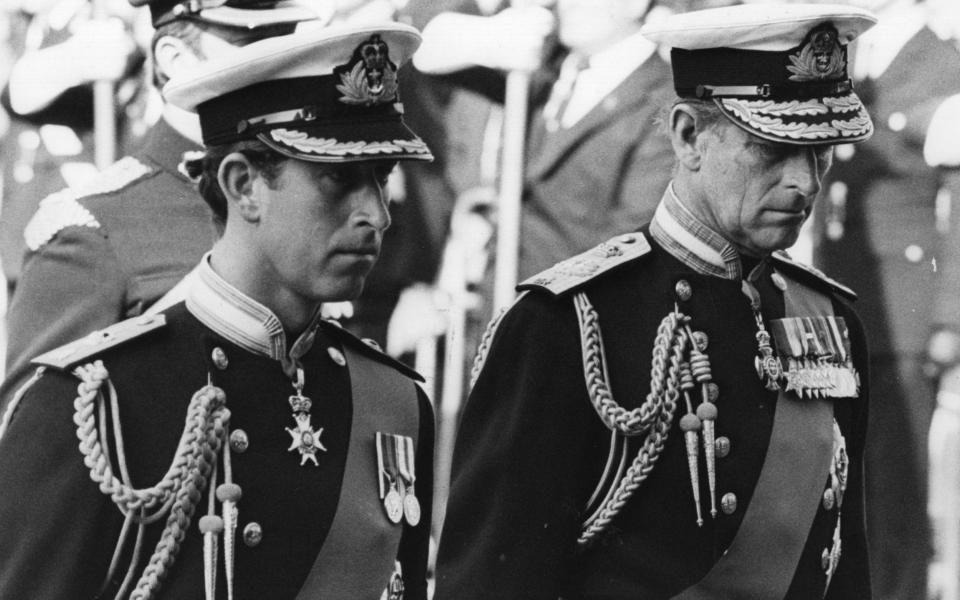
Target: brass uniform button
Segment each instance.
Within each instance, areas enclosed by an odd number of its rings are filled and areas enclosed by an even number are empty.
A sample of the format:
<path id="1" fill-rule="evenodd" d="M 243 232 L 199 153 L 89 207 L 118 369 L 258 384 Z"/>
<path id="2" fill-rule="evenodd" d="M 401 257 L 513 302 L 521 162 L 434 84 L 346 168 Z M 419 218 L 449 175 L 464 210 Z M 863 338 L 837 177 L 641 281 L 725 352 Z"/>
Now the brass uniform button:
<path id="1" fill-rule="evenodd" d="M 822 499 L 822 505 L 825 510 L 829 511 L 833 509 L 835 505 L 835 491 L 831 488 L 829 488 L 824 491 Z"/>
<path id="2" fill-rule="evenodd" d="M 250 522 L 244 527 L 242 535 L 245 545 L 252 548 L 257 546 L 261 543 L 263 536 L 262 528 L 260 524 L 256 522 Z"/>
<path id="3" fill-rule="evenodd" d="M 675 287 L 675 292 L 677 296 L 681 301 L 685 301 L 689 300 L 692 296 L 693 291 L 691 286 L 688 281 L 681 279 L 676 282 Z"/>
<path id="4" fill-rule="evenodd" d="M 735 494 L 731 492 L 727 492 L 721 499 L 721 508 L 725 515 L 729 515 L 733 514 L 737 508 L 737 498 Z"/>
<path id="5" fill-rule="evenodd" d="M 717 458 L 724 458 L 728 456 L 730 452 L 731 445 L 729 438 L 725 436 L 721 436 L 715 439 L 715 450 Z"/>
<path id="6" fill-rule="evenodd" d="M 338 365 L 342 367 L 346 365 L 346 360 L 344 356 L 341 351 L 336 348 L 332 346 L 328 348 L 328 353 L 331 359 Z"/>
<path id="7" fill-rule="evenodd" d="M 619 238 L 619 242 L 626 244 L 633 244 L 636 240 L 636 235 L 632 234 L 625 234 Z"/>
<path id="8" fill-rule="evenodd" d="M 230 432 L 229 441 L 231 450 L 236 453 L 243 453 L 249 448 L 249 441 L 247 433 L 242 429 L 236 429 Z"/>
<path id="9" fill-rule="evenodd" d="M 214 364 L 219 370 L 224 370 L 228 367 L 229 361 L 225 352 L 219 347 L 215 347 L 211 353 L 211 357 Z"/>

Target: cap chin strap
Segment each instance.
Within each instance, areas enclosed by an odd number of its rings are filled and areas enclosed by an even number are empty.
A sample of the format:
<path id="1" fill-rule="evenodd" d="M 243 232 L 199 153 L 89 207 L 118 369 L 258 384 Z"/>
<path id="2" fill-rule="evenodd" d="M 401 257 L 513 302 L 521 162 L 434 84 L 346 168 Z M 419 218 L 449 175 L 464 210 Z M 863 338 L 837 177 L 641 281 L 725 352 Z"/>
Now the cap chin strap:
<path id="1" fill-rule="evenodd" d="M 294 126 L 298 123 L 306 123 L 314 121 L 322 122 L 325 120 L 320 117 L 321 111 L 317 106 L 311 105 L 296 109 L 275 112 L 240 120 L 237 124 L 237 133 L 242 134 L 253 127 L 268 125 L 286 124 Z M 403 103 L 395 102 L 392 108 L 400 115 L 404 114 Z M 382 119 L 382 115 L 371 115 L 370 120 Z M 332 121 L 338 121 L 335 119 L 326 119 Z"/>
<path id="2" fill-rule="evenodd" d="M 795 96 L 799 98 L 832 96 L 849 93 L 854 89 L 850 78 L 846 80 L 820 83 L 808 83 L 801 88 L 797 86 L 781 86 L 766 84 L 730 86 L 698 85 L 691 90 L 677 90 L 680 96 L 691 96 L 702 99 L 717 97 L 753 97 L 758 98 L 781 97 L 791 97 Z"/>

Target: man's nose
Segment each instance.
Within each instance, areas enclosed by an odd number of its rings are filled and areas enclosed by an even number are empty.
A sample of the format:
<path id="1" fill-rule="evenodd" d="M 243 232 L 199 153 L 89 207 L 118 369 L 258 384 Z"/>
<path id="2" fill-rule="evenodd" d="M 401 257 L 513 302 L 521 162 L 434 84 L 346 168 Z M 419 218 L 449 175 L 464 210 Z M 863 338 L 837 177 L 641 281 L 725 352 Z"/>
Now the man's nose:
<path id="1" fill-rule="evenodd" d="M 796 153 L 788 163 L 788 182 L 805 196 L 813 198 L 820 190 L 822 179 L 829 164 L 823 164 L 827 162 L 818 154 L 814 148 L 803 147 Z"/>
<path id="2" fill-rule="evenodd" d="M 387 229 L 391 223 L 391 218 L 389 212 L 389 196 L 387 188 L 374 176 L 365 177 L 364 182 L 356 192 L 358 208 L 355 212 L 355 217 L 361 224 L 367 224 L 381 232 Z"/>

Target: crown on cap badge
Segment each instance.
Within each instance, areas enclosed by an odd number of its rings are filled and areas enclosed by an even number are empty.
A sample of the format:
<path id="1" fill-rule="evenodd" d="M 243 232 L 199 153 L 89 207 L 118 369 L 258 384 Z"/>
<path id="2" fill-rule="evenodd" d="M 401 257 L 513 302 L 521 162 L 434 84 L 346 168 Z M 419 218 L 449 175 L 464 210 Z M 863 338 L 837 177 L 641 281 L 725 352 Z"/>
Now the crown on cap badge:
<path id="1" fill-rule="evenodd" d="M 811 31 L 805 43 L 797 53 L 789 56 L 791 64 L 785 68 L 791 73 L 789 80 L 799 82 L 844 77 L 846 73 L 846 63 L 843 51 L 838 40 L 838 32 L 834 26 L 827 24 Z"/>
<path id="2" fill-rule="evenodd" d="M 341 68 L 347 71 L 341 73 L 341 84 L 336 87 L 343 95 L 338 100 L 347 104 L 369 106 L 396 100 L 397 93 L 397 67 L 389 58 L 389 48 L 379 35 L 373 34 L 370 39 L 357 46 L 350 63 Z"/>

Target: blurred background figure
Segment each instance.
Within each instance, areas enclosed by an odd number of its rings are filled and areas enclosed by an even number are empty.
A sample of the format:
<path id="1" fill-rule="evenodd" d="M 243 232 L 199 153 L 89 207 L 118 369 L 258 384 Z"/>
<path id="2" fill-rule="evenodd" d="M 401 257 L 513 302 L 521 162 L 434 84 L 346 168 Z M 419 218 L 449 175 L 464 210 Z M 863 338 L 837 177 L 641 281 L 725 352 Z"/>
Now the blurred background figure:
<path id="1" fill-rule="evenodd" d="M 28 249 L 6 316 L 8 331 L 5 380 L 0 388 L 0 405 L 6 405 L 33 371 L 30 361 L 43 352 L 129 317 L 167 306 L 183 297 L 167 296 L 210 248 L 218 235 L 210 210 L 185 172 L 178 167 L 188 152 L 200 150 L 200 126 L 197 116 L 169 104 L 160 104 L 144 136 L 127 155 L 97 174 L 46 195 L 26 223 L 9 221 L 5 208 L 3 219 Z M 200 2 L 185 9 L 177 0 L 131 0 L 132 5 L 150 7 L 135 13 L 147 18 L 147 43 L 153 67 L 137 75 L 161 86 L 173 75 L 200 62 L 232 52 L 234 48 L 267 37 L 293 32 L 298 22 L 315 17 L 314 11 L 292 2 L 233 0 L 208 8 Z M 10 86 L 11 104 L 19 107 L 31 98 L 33 109 L 54 92 L 39 66 L 29 69 L 20 81 L 15 78 L 24 61 L 59 61 L 81 71 L 85 60 L 101 60 L 93 55 L 64 56 L 80 38 L 88 46 L 99 45 L 86 32 L 48 50 L 22 57 L 14 68 Z M 123 55 L 124 46 L 112 47 L 118 41 L 106 35 L 99 53 Z M 60 95 L 89 94 L 88 86 L 72 86 Z M 113 106 L 119 122 L 127 112 L 123 103 Z M 46 67 L 52 76 L 66 70 L 62 65 Z M 82 80 L 104 78 L 107 74 L 93 73 Z M 14 84 L 23 83 L 22 94 Z M 89 102 L 84 113 L 89 120 Z M 83 151 L 90 152 L 89 139 Z"/>
<path id="2" fill-rule="evenodd" d="M 568 256 L 584 250 L 618 232 L 631 229 L 650 216 L 664 188 L 671 165 L 667 140 L 656 128 L 656 113 L 670 77 L 669 66 L 660 58 L 654 45 L 637 34 L 655 2 L 648 0 L 611 0 L 601 3 L 579 0 L 559 0 L 555 7 L 556 17 L 540 6 L 512 6 L 489 18 L 449 14 L 439 15 L 425 30 L 425 43 L 415 60 L 418 67 L 432 73 L 449 73 L 475 67 L 532 72 L 523 180 L 518 279 L 524 278 Z M 486 76 L 482 90 L 498 101 L 503 88 Z"/>
<path id="3" fill-rule="evenodd" d="M 937 405 L 932 418 L 929 435 L 928 509 L 933 537 L 933 558 L 929 574 L 929 598 L 936 600 L 960 600 L 960 463 L 957 459 L 960 454 L 960 368 L 956 361 L 960 350 L 955 330 L 938 336 L 929 349 L 933 376 L 939 375 Z M 937 107 L 936 125 L 931 124 L 924 147 L 924 155 L 929 165 L 940 167 L 943 185 L 940 192 L 940 227 L 937 232 L 943 237 L 942 246 L 954 249 L 960 248 L 960 143 L 960 96 L 952 96 Z M 950 0 L 927 0 L 930 27 L 940 39 L 960 48 L 960 4 Z M 948 282 L 960 282 L 960 259 L 941 266 L 941 277 Z"/>
<path id="4" fill-rule="evenodd" d="M 0 255 L 8 287 L 12 291 L 19 277 L 26 246 L 23 239 L 23 229 L 44 197 L 65 187 L 82 185 L 96 175 L 94 133 L 94 81 L 111 81 L 116 117 L 114 147 L 121 150 L 144 134 L 147 97 L 141 70 L 146 49 L 137 44 L 137 14 L 125 0 L 100 0 L 104 15 L 94 18 L 94 3 L 87 0 L 21 0 L 5 6 L 13 25 L 11 47 L 16 57 L 0 100 L 12 121 L 3 143 L 3 192 L 0 225 Z"/>
<path id="5" fill-rule="evenodd" d="M 947 170 L 946 154 L 958 154 L 956 133 L 947 141 L 943 133 L 956 130 L 960 114 L 948 98 L 960 92 L 960 54 L 954 44 L 939 37 L 928 26 L 927 5 L 914 0 L 857 0 L 852 2 L 875 11 L 881 22 L 856 42 L 851 60 L 856 89 L 876 122 L 876 135 L 863 145 L 838 147 L 818 210 L 815 263 L 859 294 L 857 308 L 864 322 L 871 346 L 871 389 L 883 391 L 870 406 L 870 440 L 866 452 L 867 515 L 874 597 L 881 600 L 925 598 L 927 565 L 932 553 L 927 512 L 927 440 L 939 377 L 960 360 L 960 208 L 949 186 L 955 175 Z M 939 5 L 955 18 L 959 5 Z M 943 16 L 928 22 L 944 26 Z"/>
<path id="6" fill-rule="evenodd" d="M 25 27 L 24 20 L 13 6 L 9 8 L 0 8 L 0 88 L 5 87 L 13 64 L 17 55 L 16 50 L 22 46 L 23 31 Z M 0 220 L 2 220 L 2 204 L 6 167 L 10 162 L 11 150 L 15 147 L 8 141 L 12 124 L 10 114 L 0 105 Z M 0 356 L 5 356 L 6 350 L 6 327 L 7 289 L 4 278 L 0 284 Z M 0 273 L 3 273 L 2 255 L 0 251 Z M 0 377 L 2 377 L 2 367 L 0 367 Z"/>

